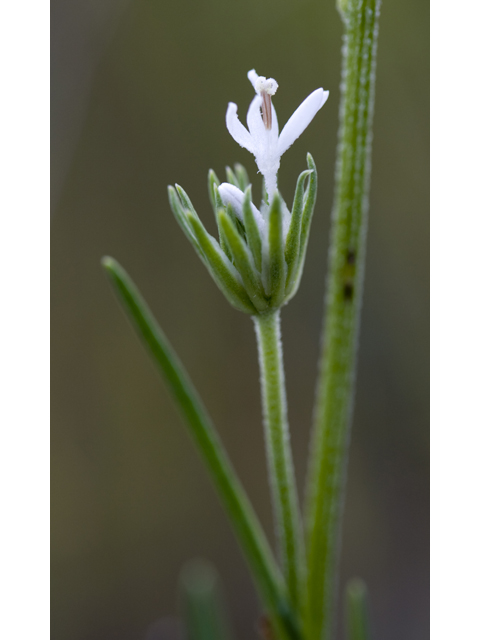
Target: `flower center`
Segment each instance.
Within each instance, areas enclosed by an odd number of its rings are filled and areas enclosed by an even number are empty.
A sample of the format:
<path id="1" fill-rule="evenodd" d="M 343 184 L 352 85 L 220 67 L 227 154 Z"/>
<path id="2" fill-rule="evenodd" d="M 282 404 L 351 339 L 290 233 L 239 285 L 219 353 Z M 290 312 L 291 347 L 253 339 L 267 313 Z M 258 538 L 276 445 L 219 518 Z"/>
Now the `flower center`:
<path id="1" fill-rule="evenodd" d="M 263 76 L 259 76 L 256 81 L 255 86 L 256 93 L 262 98 L 262 116 L 264 125 L 267 130 L 271 130 L 272 126 L 272 107 L 271 96 L 275 94 L 278 88 L 278 83 L 272 78 L 267 79 Z"/>

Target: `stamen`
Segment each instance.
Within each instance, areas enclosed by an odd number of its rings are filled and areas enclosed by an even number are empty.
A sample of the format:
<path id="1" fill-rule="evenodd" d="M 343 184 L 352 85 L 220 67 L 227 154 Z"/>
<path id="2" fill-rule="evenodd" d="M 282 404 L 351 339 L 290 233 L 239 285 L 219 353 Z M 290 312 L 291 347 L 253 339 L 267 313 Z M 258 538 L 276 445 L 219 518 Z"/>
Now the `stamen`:
<path id="1" fill-rule="evenodd" d="M 267 79 L 263 76 L 259 76 L 256 81 L 255 86 L 256 93 L 262 98 L 262 116 L 265 128 L 270 131 L 272 127 L 272 107 L 271 96 L 275 94 L 278 88 L 278 83 L 272 78 Z"/>

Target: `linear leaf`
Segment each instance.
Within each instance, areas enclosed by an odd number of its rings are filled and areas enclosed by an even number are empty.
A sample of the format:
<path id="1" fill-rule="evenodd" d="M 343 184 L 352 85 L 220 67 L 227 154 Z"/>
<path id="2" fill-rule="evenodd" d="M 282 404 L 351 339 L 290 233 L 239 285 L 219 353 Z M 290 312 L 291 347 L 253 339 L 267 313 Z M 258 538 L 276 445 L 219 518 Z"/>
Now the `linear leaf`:
<path id="1" fill-rule="evenodd" d="M 208 175 L 208 188 L 209 198 L 214 212 L 216 212 L 216 198 L 214 188 L 214 186 L 220 186 L 220 181 L 217 176 L 213 169 L 210 169 Z"/>
<path id="2" fill-rule="evenodd" d="M 260 523 L 222 445 L 210 418 L 194 387 L 177 356 L 137 288 L 123 268 L 112 257 L 104 257 L 102 262 L 111 283 L 135 330 L 163 376 L 181 413 L 230 518 L 235 532 L 246 557 L 262 599 L 268 609 L 282 640 L 299 640 L 298 623 L 286 599 L 285 586 Z"/>
<path id="3" fill-rule="evenodd" d="M 239 187 L 244 193 L 250 183 L 247 171 L 243 165 L 236 163 L 234 166 L 234 171 L 235 171 Z"/>
<path id="4" fill-rule="evenodd" d="M 187 217 L 205 257 L 205 263 L 212 277 L 220 289 L 234 307 L 242 311 L 251 315 L 256 313 L 256 309 L 251 302 L 236 270 L 226 256 L 217 242 L 205 229 L 202 223 L 192 213 L 187 213 Z"/>
<path id="5" fill-rule="evenodd" d="M 251 301 L 260 312 L 268 309 L 268 303 L 265 298 L 260 276 L 255 267 L 251 253 L 245 242 L 236 229 L 230 218 L 224 211 L 220 211 L 219 216 L 219 222 L 234 261 L 235 266 L 242 278 L 243 283 Z"/>
<path id="6" fill-rule="evenodd" d="M 203 254 L 200 248 L 198 241 L 193 232 L 179 198 L 175 190 L 172 186 L 168 186 L 168 192 L 169 202 L 175 218 L 189 240 L 193 245 L 199 255 L 203 259 Z"/>
<path id="7" fill-rule="evenodd" d="M 240 186 L 236 175 L 232 169 L 228 166 L 226 167 L 226 171 L 227 183 L 228 181 L 231 185 L 232 184 L 238 188 L 240 188 Z"/>
<path id="8" fill-rule="evenodd" d="M 304 209 L 304 187 L 306 179 L 312 172 L 312 170 L 305 170 L 298 177 L 289 229 L 286 240 L 285 251 L 285 257 L 287 265 L 287 280 L 286 289 L 288 290 L 290 282 L 296 275 L 296 269 L 298 262 L 300 246 L 300 238 L 302 227 L 302 217 Z"/>

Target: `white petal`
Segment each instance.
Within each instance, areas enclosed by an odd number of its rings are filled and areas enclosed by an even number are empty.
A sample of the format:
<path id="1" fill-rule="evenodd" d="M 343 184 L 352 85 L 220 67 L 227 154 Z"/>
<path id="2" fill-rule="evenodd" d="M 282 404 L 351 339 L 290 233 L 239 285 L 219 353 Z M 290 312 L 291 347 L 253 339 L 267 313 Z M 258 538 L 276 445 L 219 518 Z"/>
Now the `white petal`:
<path id="1" fill-rule="evenodd" d="M 257 146 L 258 145 L 265 144 L 266 132 L 261 113 L 262 98 L 258 96 L 255 96 L 251 103 L 247 113 L 247 125 L 251 135 Z"/>
<path id="2" fill-rule="evenodd" d="M 322 89 L 317 89 L 305 99 L 290 118 L 283 129 L 279 137 L 278 148 L 278 152 L 280 156 L 286 151 L 301 134 L 310 123 L 315 115 L 327 100 L 329 92 Z"/>
<path id="3" fill-rule="evenodd" d="M 254 143 L 252 137 L 243 124 L 239 121 L 237 113 L 238 106 L 234 103 L 230 102 L 227 109 L 226 118 L 226 125 L 229 132 L 236 142 L 241 146 L 254 153 Z"/>
<path id="4" fill-rule="evenodd" d="M 247 76 L 250 81 L 252 83 L 254 90 L 255 88 L 257 79 L 259 77 L 255 70 L 256 69 L 252 69 L 248 72 Z"/>
<path id="5" fill-rule="evenodd" d="M 242 191 L 235 186 L 229 183 L 222 183 L 218 188 L 220 196 L 225 205 L 230 203 L 237 217 L 243 222 L 243 203 L 245 195 Z M 265 222 L 259 211 L 252 202 L 251 207 L 260 232 L 262 232 L 265 226 Z"/>
<path id="6" fill-rule="evenodd" d="M 271 106 L 272 112 L 272 126 L 271 133 L 272 137 L 276 140 L 278 139 L 279 131 L 278 121 L 276 112 L 273 103 L 273 101 Z"/>

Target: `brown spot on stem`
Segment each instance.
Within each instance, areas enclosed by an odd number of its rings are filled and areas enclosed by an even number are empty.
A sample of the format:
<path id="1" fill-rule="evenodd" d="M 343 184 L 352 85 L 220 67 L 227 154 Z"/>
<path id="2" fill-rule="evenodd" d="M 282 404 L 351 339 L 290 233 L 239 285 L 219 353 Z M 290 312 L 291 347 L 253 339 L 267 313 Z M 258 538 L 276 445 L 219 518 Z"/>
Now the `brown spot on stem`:
<path id="1" fill-rule="evenodd" d="M 344 285 L 343 293 L 345 301 L 346 300 L 351 300 L 353 297 L 354 289 L 353 284 L 351 281 L 347 281 Z"/>

